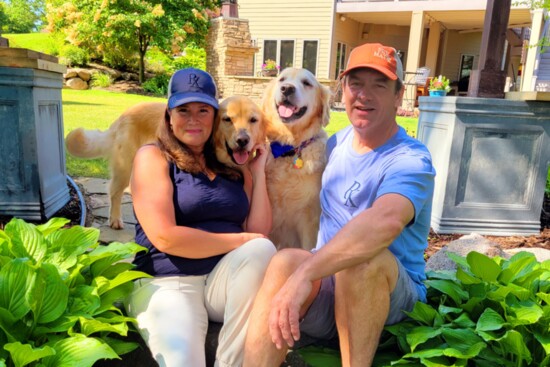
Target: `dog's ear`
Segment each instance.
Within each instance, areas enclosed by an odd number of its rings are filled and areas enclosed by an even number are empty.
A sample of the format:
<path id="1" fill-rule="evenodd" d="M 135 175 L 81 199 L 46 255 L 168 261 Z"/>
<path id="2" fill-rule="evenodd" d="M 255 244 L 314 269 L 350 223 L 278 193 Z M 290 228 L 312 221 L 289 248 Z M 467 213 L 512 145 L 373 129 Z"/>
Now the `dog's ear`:
<path id="1" fill-rule="evenodd" d="M 274 112 L 275 107 L 273 102 L 274 100 L 274 92 L 277 81 L 277 78 L 275 78 L 269 82 L 266 87 L 264 91 L 262 100 L 261 104 L 261 108 L 264 113 L 265 116 L 271 118 L 271 116 Z"/>
<path id="2" fill-rule="evenodd" d="M 330 105 L 332 94 L 329 88 L 321 84 L 320 85 L 319 92 L 320 96 L 319 100 L 322 101 L 322 114 L 321 118 L 322 126 L 325 127 L 329 124 L 330 120 L 330 114 L 331 110 Z"/>

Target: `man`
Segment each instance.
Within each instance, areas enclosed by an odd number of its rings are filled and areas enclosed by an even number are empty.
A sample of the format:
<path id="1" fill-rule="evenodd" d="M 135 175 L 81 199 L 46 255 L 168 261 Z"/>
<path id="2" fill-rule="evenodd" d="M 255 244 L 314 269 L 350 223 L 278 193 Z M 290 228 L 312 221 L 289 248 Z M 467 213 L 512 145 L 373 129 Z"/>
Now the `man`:
<path id="1" fill-rule="evenodd" d="M 378 44 L 363 44 L 351 52 L 347 68 L 341 76 L 345 106 L 351 125 L 331 137 L 327 146 L 328 163 L 323 175 L 320 197 L 322 210 L 317 246 L 313 253 L 298 249 L 281 250 L 272 260 L 252 311 L 245 349 L 245 366 L 279 366 L 288 348 L 293 347 L 303 334 L 321 340 L 339 339 L 343 366 L 371 366 L 383 326 L 401 321 L 418 300 L 425 301 L 426 296 L 423 252 L 427 246 L 435 173 L 428 150 L 418 141 L 407 136 L 405 130 L 396 124 L 396 112 L 402 101 L 404 91 L 402 66 L 395 49 Z"/>

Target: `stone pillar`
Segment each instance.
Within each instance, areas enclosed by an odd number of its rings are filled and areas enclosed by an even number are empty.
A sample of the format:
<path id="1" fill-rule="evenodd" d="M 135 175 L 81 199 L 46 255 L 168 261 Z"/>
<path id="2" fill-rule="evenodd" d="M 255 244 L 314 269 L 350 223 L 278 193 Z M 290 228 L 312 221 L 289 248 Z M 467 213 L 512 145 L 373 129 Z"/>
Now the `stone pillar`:
<path id="1" fill-rule="evenodd" d="M 61 91 L 63 84 L 63 77 L 66 67 L 57 63 L 56 57 L 20 48 L 0 48 L 0 157 L 0 214 L 30 220 L 45 220 L 51 217 L 69 201 L 69 190 L 67 184 L 65 165 L 63 120 Z"/>
<path id="2" fill-rule="evenodd" d="M 511 4 L 511 0 L 487 0 L 487 5 L 480 52 L 479 68 L 471 72 L 469 85 L 468 96 L 473 97 L 496 98 L 504 98 L 504 89 L 506 78 L 506 71 L 501 70 L 501 65 L 503 56 Z"/>
<path id="3" fill-rule="evenodd" d="M 486 235 L 531 235 L 540 233 L 540 218 L 547 176 L 547 165 L 550 160 L 550 103 L 541 101 L 515 101 L 493 98 L 446 97 L 439 98 L 421 97 L 417 138 L 426 145 L 431 153 L 436 173 L 431 225 L 436 233 L 450 233 L 469 234 L 473 232 Z"/>
<path id="4" fill-rule="evenodd" d="M 0 36 L 0 47 L 9 47 L 9 40 L 6 38 Z"/>
<path id="5" fill-rule="evenodd" d="M 226 88 L 228 83 L 232 83 L 230 76 L 253 76 L 254 64 L 254 55 L 259 49 L 252 44 L 249 28 L 248 20 L 235 18 L 228 18 L 220 17 L 212 20 L 210 29 L 207 38 L 207 48 L 206 52 L 207 56 L 206 65 L 207 71 L 212 74 L 218 86 L 220 98 L 225 98 L 224 91 L 232 88 Z"/>

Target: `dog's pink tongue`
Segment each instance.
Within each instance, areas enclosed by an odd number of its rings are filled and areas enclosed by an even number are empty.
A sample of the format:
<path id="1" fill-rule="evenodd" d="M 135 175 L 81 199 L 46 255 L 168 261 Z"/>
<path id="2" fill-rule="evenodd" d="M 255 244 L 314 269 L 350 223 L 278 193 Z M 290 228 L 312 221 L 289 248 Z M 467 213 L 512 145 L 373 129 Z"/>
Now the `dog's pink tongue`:
<path id="1" fill-rule="evenodd" d="M 278 112 L 280 117 L 286 118 L 291 117 L 294 111 L 294 108 L 290 108 L 284 105 L 280 105 L 278 108 Z"/>
<path id="2" fill-rule="evenodd" d="M 240 165 L 245 164 L 248 158 L 249 154 L 247 151 L 238 151 L 240 152 L 235 152 L 233 153 L 233 157 L 236 163 Z"/>

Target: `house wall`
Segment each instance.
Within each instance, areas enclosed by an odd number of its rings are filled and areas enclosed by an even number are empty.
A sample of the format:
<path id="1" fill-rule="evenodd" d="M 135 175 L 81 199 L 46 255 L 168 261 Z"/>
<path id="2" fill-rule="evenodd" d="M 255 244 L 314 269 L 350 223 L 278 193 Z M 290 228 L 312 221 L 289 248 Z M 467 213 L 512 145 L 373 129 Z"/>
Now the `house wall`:
<path id="1" fill-rule="evenodd" d="M 305 0 L 301 1 L 291 0 L 282 0 L 274 2 L 255 0 L 239 0 L 239 18 L 248 19 L 251 34 L 259 50 L 255 55 L 255 72 L 257 76 L 263 62 L 263 43 L 264 39 L 277 40 L 295 40 L 294 67 L 302 67 L 303 40 L 319 40 L 318 49 L 317 69 L 316 76 L 320 79 L 327 79 L 329 75 L 329 62 L 331 47 L 333 18 L 335 5 L 333 0 Z"/>
<path id="2" fill-rule="evenodd" d="M 479 60 L 479 55 L 481 44 L 482 33 L 480 32 L 465 33 L 461 34 L 456 31 L 451 31 L 447 30 L 444 35 L 444 40 L 442 41 L 441 54 L 441 62 L 438 63 L 439 67 L 435 75 L 444 75 L 452 81 L 456 81 L 459 79 L 460 65 L 462 54 L 469 54 L 474 55 L 474 62 L 473 69 L 477 69 Z"/>

